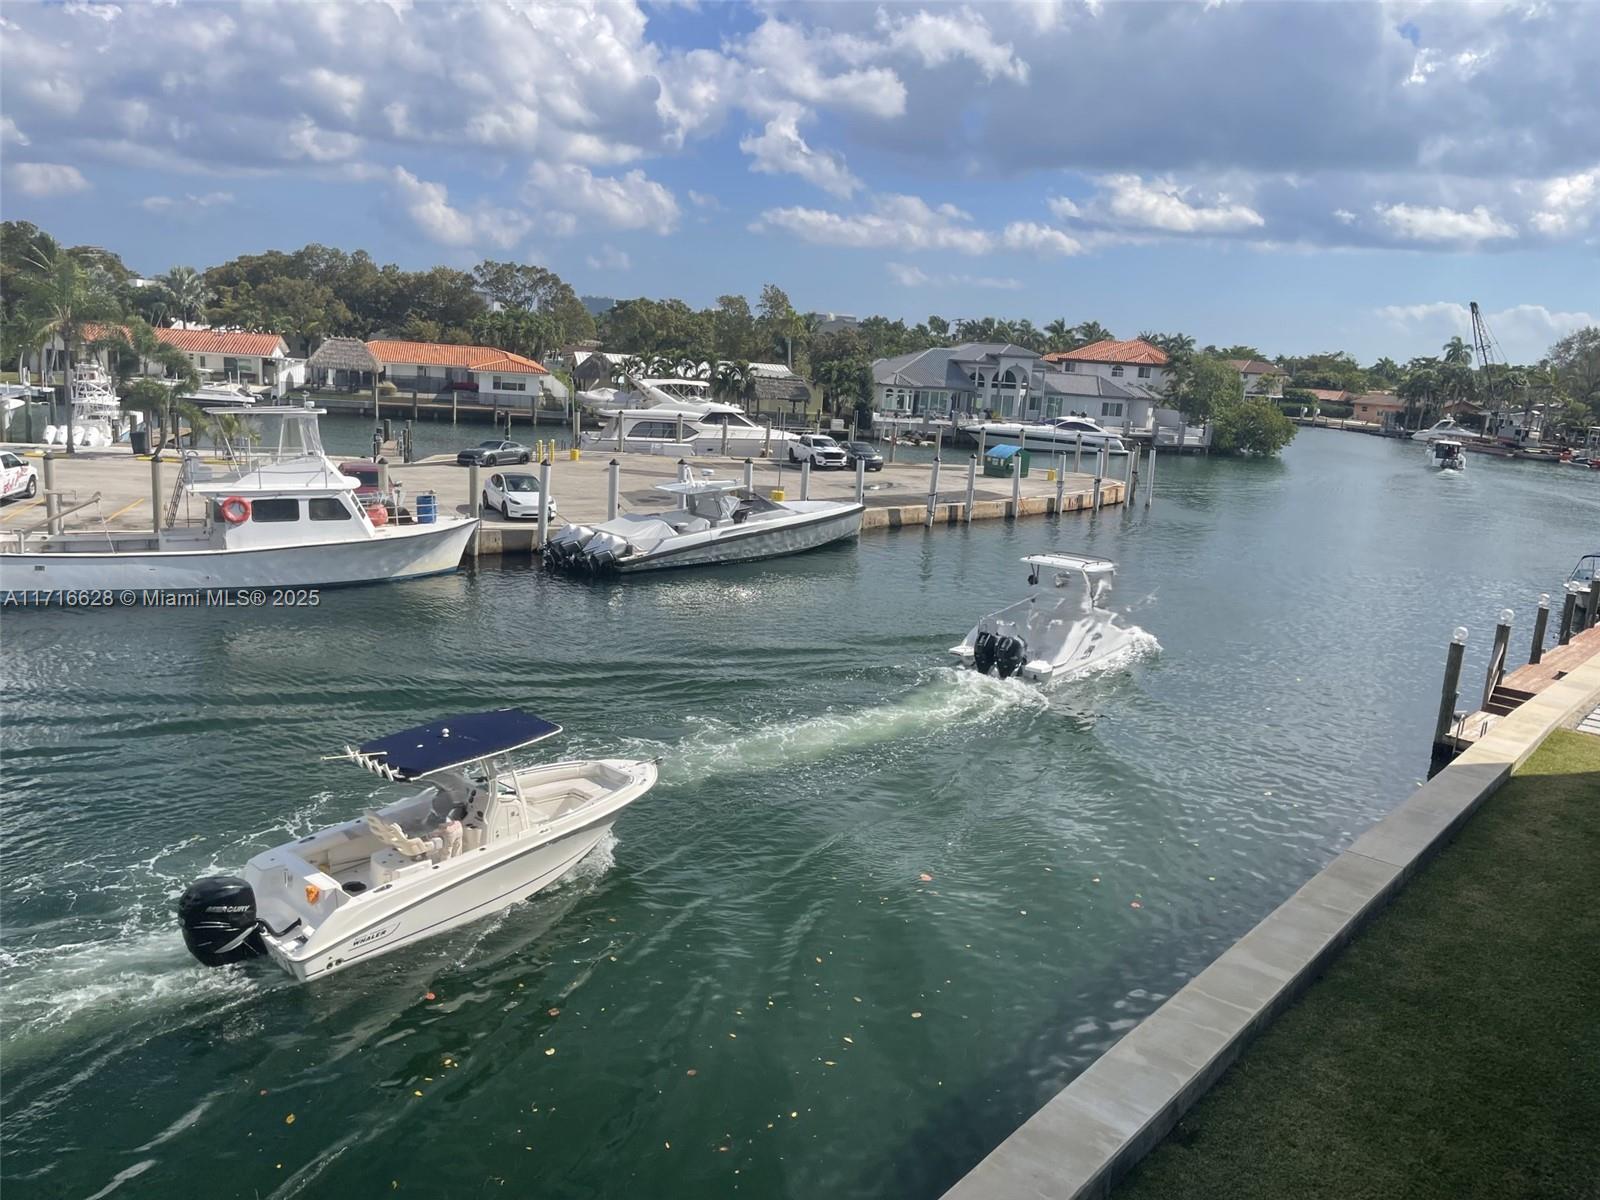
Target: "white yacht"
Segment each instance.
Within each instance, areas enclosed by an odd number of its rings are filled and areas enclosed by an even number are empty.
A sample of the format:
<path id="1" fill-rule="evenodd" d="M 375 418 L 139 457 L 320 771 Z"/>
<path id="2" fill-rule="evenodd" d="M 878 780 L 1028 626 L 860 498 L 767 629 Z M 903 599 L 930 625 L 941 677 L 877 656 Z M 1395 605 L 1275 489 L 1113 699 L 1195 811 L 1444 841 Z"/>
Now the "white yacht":
<path id="1" fill-rule="evenodd" d="M 254 406 L 257 400 L 257 395 L 242 383 L 214 382 L 204 384 L 195 392 L 187 396 L 187 400 L 200 406 Z"/>
<path id="2" fill-rule="evenodd" d="M 1087 417 L 1063 417 L 1044 424 L 1027 424 L 1015 422 L 984 422 L 966 426 L 966 432 L 988 444 L 1018 444 L 1032 453 L 1060 454 L 1074 452 L 1079 445 L 1086 449 L 1097 450 L 1104 446 L 1110 454 L 1127 453 L 1121 438 Z"/>
<path id="3" fill-rule="evenodd" d="M 1108 594 L 1115 567 L 1111 561 L 1069 554 L 1045 553 L 1026 556 L 1021 560 L 1030 567 L 1029 583 L 1038 589 L 1020 601 L 984 616 L 952 651 L 962 663 L 984 674 L 994 673 L 1003 679 L 1014 675 L 1036 682 L 1048 682 L 1087 670 L 1132 647 L 1139 631 L 1118 625 L 1115 615 L 1100 604 Z M 1048 588 L 1038 588 L 1046 573 L 1050 582 Z"/>
<path id="4" fill-rule="evenodd" d="M 577 392 L 580 404 L 594 412 L 651 407 L 663 403 L 671 404 L 677 402 L 708 403 L 713 401 L 712 386 L 707 380 L 676 377 L 657 377 L 626 381 L 633 386 L 627 389 L 604 387 Z"/>
<path id="5" fill-rule="evenodd" d="M 238 876 L 210 876 L 188 886 L 179 903 L 179 920 L 187 947 L 206 966 L 224 966 L 265 955 L 301 982 L 329 974 L 505 909 L 563 878 L 605 837 L 624 808 L 651 789 L 658 778 L 655 762 L 611 759 L 574 761 L 516 769 L 504 757 L 561 732 L 559 727 L 523 710 L 510 708 L 446 718 L 371 741 L 337 755 L 406 788 L 406 794 L 383 807 L 256 855 Z"/>
<path id="6" fill-rule="evenodd" d="M 1444 417 L 1429 428 L 1413 432 L 1409 439 L 1424 442 L 1433 442 L 1441 439 L 1464 440 L 1477 440 L 1478 436 L 1475 432 L 1464 427 L 1450 417 Z"/>
<path id="7" fill-rule="evenodd" d="M 625 451 L 678 455 L 725 454 L 733 457 L 752 458 L 768 454 L 787 458 L 787 446 L 801 435 L 787 431 L 769 428 L 752 421 L 739 407 L 716 402 L 661 401 L 648 408 L 617 410 L 603 413 L 604 423 L 597 429 L 580 434 L 580 445 L 583 449 Z"/>
<path id="8" fill-rule="evenodd" d="M 431 494 L 413 498 L 416 520 L 392 519 L 384 502 L 364 505 L 356 495 L 359 481 L 342 472 L 323 452 L 317 422 L 321 409 L 285 407 L 209 410 L 221 436 L 227 465 L 211 468 L 196 455 L 184 457 L 157 532 L 108 529 L 56 533 L 12 531 L 0 534 L 0 592 L 43 598 L 70 591 L 112 594 L 128 602 L 175 591 L 326 586 L 404 579 L 455 570 L 478 521 L 441 515 Z"/>
<path id="9" fill-rule="evenodd" d="M 660 485 L 656 489 L 679 498 L 679 508 L 654 514 L 628 514 L 593 526 L 569 524 L 549 540 L 543 553 L 546 564 L 554 568 L 596 574 L 751 561 L 801 552 L 859 534 L 865 506 L 851 501 L 775 501 L 746 490 L 734 481 L 703 479 Z"/>
<path id="10" fill-rule="evenodd" d="M 91 361 L 72 367 L 69 378 L 70 423 L 66 425 L 45 427 L 46 444 L 66 445 L 70 436 L 73 445 L 88 448 L 109 446 L 119 438 L 122 413 L 120 401 L 111 386 L 109 377 L 97 363 Z"/>

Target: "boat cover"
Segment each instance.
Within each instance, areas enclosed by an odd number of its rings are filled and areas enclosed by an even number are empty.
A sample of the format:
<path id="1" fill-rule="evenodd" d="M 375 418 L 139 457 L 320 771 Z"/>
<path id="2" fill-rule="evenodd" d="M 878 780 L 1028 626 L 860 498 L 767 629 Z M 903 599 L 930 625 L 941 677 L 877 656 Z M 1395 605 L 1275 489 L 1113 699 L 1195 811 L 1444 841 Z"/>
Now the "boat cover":
<path id="1" fill-rule="evenodd" d="M 386 777 L 409 780 L 530 745 L 561 732 L 560 726 L 516 707 L 486 712 L 443 717 L 430 723 L 362 743 L 352 756 L 357 762 Z"/>

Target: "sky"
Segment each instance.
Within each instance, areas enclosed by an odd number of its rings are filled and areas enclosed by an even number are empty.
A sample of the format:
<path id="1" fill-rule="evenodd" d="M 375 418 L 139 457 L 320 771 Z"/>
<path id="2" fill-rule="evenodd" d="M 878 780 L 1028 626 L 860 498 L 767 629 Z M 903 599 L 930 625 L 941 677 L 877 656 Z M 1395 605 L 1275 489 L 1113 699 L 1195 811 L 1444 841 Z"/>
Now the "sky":
<path id="1" fill-rule="evenodd" d="M 1533 362 L 1560 335 L 1600 320 L 1600 3 L 1239 2 L 659 3 L 612 0 L 129 2 L 7 0 L 0 8 L 0 217 L 33 221 L 69 244 L 103 244 L 144 274 L 319 241 L 409 268 L 507 258 L 550 266 L 586 295 L 680 297 L 699 307 L 776 281 L 799 309 L 865 315 L 1098 320 L 1122 337 L 1153 329 L 1280 354 L 1347 348 L 1364 361 L 1436 353 L 1478 300 L 1507 358 Z"/>

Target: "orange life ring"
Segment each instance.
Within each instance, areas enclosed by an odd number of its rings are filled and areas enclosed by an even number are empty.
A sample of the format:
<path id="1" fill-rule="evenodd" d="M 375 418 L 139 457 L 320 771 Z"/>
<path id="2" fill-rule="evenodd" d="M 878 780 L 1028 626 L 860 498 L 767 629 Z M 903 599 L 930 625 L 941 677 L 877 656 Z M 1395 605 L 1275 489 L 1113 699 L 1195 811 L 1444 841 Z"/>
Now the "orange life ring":
<path id="1" fill-rule="evenodd" d="M 226 522 L 233 525 L 241 524 L 250 518 L 252 508 L 249 500 L 238 496 L 232 496 L 223 500 L 220 506 L 220 513 Z"/>
<path id="2" fill-rule="evenodd" d="M 381 527 L 387 524 L 388 520 L 387 508 L 382 504 L 375 504 L 367 507 L 366 512 L 372 525 L 376 527 Z"/>

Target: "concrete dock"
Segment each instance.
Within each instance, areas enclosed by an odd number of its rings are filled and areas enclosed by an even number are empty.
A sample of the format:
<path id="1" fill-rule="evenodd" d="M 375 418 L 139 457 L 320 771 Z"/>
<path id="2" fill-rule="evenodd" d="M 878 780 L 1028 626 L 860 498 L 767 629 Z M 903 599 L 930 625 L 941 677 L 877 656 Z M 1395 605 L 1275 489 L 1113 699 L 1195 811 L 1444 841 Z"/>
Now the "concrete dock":
<path id="1" fill-rule="evenodd" d="M 123 447 L 67 454 L 57 450 L 53 466 L 64 509 L 99 495 L 99 501 L 65 517 L 65 529 L 152 528 L 150 458 L 136 457 Z M 671 497 L 654 489 L 677 478 L 678 459 L 637 453 L 586 452 L 575 462 L 560 450 L 551 465 L 551 491 L 560 512 L 552 530 L 568 522 L 591 523 L 607 520 L 609 463 L 619 462 L 619 512 L 645 512 L 671 507 Z M 1041 455 L 1035 457 L 1031 475 L 1019 481 L 976 475 L 970 520 L 1006 519 L 1093 509 L 1096 488 L 1093 474 L 1069 472 L 1051 481 Z M 933 473 L 931 463 L 892 463 L 865 476 L 863 531 L 923 527 L 927 522 Z M 441 510 L 466 515 L 471 509 L 470 470 L 444 455 L 412 463 L 390 463 L 390 479 L 410 497 L 430 490 L 438 496 Z M 536 521 L 507 522 L 496 513 L 485 513 L 475 549 L 480 556 L 530 554 L 539 549 Z M 965 523 L 969 455 L 960 454 L 940 463 L 933 515 L 936 526 Z M 37 447 L 12 447 L 40 472 L 41 496 L 13 502 L 0 509 L 0 531 L 43 529 L 44 522 L 42 450 Z M 752 461 L 753 486 L 764 494 L 781 487 L 789 499 L 801 499 L 802 481 L 799 467 L 767 460 Z M 809 482 L 809 499 L 850 500 L 856 493 L 855 471 L 812 471 Z M 699 455 L 688 462 L 695 475 L 743 481 L 746 460 Z M 1123 458 L 1114 458 L 1099 491 L 1102 506 L 1124 503 Z M 169 450 L 162 462 L 162 496 L 170 496 L 180 466 Z M 539 473 L 536 464 L 502 469 Z M 480 489 L 493 470 L 479 471 Z M 1083 466 L 1092 468 L 1093 459 L 1085 454 Z"/>

